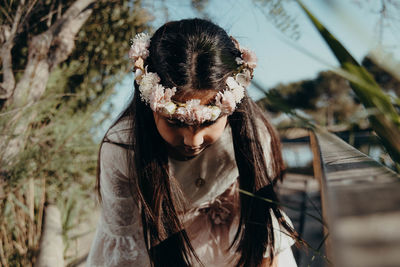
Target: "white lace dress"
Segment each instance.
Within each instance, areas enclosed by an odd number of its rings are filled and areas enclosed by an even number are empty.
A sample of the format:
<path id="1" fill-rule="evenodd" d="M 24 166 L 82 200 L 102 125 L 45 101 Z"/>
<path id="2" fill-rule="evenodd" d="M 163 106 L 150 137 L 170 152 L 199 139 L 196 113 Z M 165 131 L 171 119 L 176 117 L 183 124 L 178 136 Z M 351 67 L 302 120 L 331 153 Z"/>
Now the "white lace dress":
<path id="1" fill-rule="evenodd" d="M 197 254 L 205 266 L 233 266 L 232 261 L 237 256 L 234 251 L 227 249 L 236 231 L 239 217 L 237 182 L 238 172 L 234 158 L 231 131 L 228 126 L 219 140 L 198 156 L 188 161 L 180 161 L 169 158 L 170 172 L 177 178 L 189 203 L 190 210 L 183 217 L 184 225 L 193 246 Z M 102 211 L 95 235 L 87 261 L 87 266 L 111 266 L 115 267 L 136 266 L 150 266 L 149 258 L 145 246 L 138 207 L 134 204 L 128 188 L 126 152 L 125 148 L 111 143 L 103 143 L 100 155 L 100 180 L 102 200 Z M 291 267 L 296 265 L 290 247 L 294 242 L 279 226 L 275 217 L 273 215 L 273 222 L 275 238 L 275 254 L 278 258 L 278 266 Z M 130 130 L 127 121 L 123 120 L 109 130 L 107 137 L 111 142 L 126 144 Z M 270 140 L 269 136 L 264 136 L 265 144 L 263 144 L 267 162 L 270 162 L 269 147 Z M 269 257 L 268 252 L 263 257 Z"/>

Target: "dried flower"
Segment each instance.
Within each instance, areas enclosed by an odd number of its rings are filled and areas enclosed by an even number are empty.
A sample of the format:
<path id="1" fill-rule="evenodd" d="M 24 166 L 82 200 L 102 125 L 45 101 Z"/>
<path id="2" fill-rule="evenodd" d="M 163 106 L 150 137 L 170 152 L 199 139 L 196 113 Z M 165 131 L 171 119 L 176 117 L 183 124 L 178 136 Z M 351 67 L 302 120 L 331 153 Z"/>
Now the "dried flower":
<path id="1" fill-rule="evenodd" d="M 257 64 L 257 58 L 254 52 L 246 48 L 241 48 L 243 62 L 244 60 L 245 64 L 247 64 L 248 67 L 252 69 L 256 68 Z"/>
<path id="2" fill-rule="evenodd" d="M 176 110 L 176 104 L 172 102 L 169 102 L 164 105 L 164 109 L 165 113 L 167 113 L 169 115 L 175 114 L 174 113 Z"/>
<path id="3" fill-rule="evenodd" d="M 255 68 L 257 59 L 254 52 L 240 46 L 236 40 L 234 40 L 238 48 L 241 52 L 241 56 L 235 59 L 238 65 L 244 65 L 240 68 L 240 72 L 233 76 L 227 78 L 226 82 L 227 88 L 223 92 L 219 92 L 215 98 L 215 105 L 201 105 L 200 99 L 192 99 L 183 104 L 174 103 L 172 99 L 176 92 L 176 88 L 166 88 L 160 84 L 160 78 L 156 73 L 148 72 L 147 67 L 144 67 L 144 61 L 149 55 L 149 51 L 150 39 L 149 35 L 141 33 L 136 35 L 131 46 L 128 57 L 134 61 L 135 80 L 139 85 L 142 100 L 149 104 L 152 110 L 156 112 L 163 112 L 171 116 L 175 116 L 179 120 L 188 124 L 197 123 L 202 123 L 208 120 L 214 120 L 218 119 L 221 113 L 226 114 L 232 114 L 238 104 L 245 95 L 244 90 L 250 83 L 252 76 L 253 68 Z"/>
<path id="4" fill-rule="evenodd" d="M 129 58 L 135 61 L 139 58 L 146 59 L 149 55 L 148 47 L 150 46 L 150 37 L 148 34 L 142 33 L 138 33 L 140 34 L 136 34 L 136 35 L 132 41 L 132 44 L 128 54 Z"/>

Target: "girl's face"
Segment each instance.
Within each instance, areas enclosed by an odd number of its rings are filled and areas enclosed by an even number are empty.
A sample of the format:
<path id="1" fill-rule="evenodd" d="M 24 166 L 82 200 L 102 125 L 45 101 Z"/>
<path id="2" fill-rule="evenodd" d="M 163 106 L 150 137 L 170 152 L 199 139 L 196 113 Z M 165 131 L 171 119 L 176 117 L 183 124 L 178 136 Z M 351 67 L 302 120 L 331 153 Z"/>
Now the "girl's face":
<path id="1" fill-rule="evenodd" d="M 156 126 L 160 134 L 167 144 L 168 150 L 170 156 L 179 160 L 183 160 L 192 158 L 198 155 L 209 146 L 217 141 L 221 136 L 227 123 L 227 116 L 225 115 L 214 121 L 210 121 L 197 125 L 188 125 L 183 123 L 176 119 L 168 117 L 169 116 L 159 113 L 153 112 L 153 114 Z M 215 97 L 204 97 L 201 104 L 207 104 L 209 100 Z M 186 97 L 177 97 L 176 101 L 182 102 L 186 102 Z M 216 94 L 214 90 L 212 94 Z"/>

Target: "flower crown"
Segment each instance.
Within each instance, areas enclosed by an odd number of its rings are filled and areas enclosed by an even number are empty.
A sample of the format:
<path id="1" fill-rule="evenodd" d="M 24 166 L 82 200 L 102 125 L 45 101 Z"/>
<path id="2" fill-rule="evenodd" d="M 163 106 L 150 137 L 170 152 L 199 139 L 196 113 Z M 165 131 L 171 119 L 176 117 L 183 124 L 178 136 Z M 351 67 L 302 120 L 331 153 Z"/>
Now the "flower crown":
<path id="1" fill-rule="evenodd" d="M 135 80 L 139 86 L 142 101 L 150 105 L 151 109 L 156 112 L 160 112 L 175 118 L 187 124 L 202 123 L 206 121 L 215 121 L 222 114 L 229 115 L 233 113 L 238 103 L 240 103 L 244 95 L 245 88 L 250 84 L 253 74 L 253 70 L 256 66 L 257 59 L 255 53 L 243 47 L 240 47 L 239 43 L 232 37 L 231 38 L 241 53 L 241 57 L 236 57 L 236 62 L 239 66 L 236 73 L 226 79 L 226 87 L 223 92 L 219 92 L 216 96 L 214 105 L 201 105 L 199 99 L 195 99 L 189 100 L 184 103 L 175 102 L 172 98 L 176 92 L 176 87 L 170 88 L 166 88 L 160 84 L 160 77 L 155 73 L 147 71 L 147 66 L 144 66 L 144 61 L 149 55 L 150 35 L 143 33 L 139 33 L 134 38 L 129 53 L 129 57 L 134 63 Z"/>

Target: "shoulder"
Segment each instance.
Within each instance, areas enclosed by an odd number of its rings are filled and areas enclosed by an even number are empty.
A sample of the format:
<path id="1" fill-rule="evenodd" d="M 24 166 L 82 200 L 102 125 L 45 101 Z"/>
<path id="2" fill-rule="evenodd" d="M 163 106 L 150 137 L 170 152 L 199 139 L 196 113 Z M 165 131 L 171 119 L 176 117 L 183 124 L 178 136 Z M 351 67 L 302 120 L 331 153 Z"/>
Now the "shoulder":
<path id="1" fill-rule="evenodd" d="M 132 119 L 128 117 L 124 117 L 119 119 L 108 129 L 108 130 L 105 136 L 104 141 L 104 142 L 108 142 L 117 144 L 128 145 L 131 143 L 130 141 L 133 129 L 132 126 Z"/>
<path id="2" fill-rule="evenodd" d="M 104 179 L 105 178 L 109 178 L 116 175 L 121 178 L 123 177 L 127 177 L 128 175 L 129 158 L 128 153 L 133 153 L 130 147 L 130 137 L 132 133 L 131 121 L 127 118 L 122 118 L 109 128 L 107 132 L 101 145 L 99 154 L 100 158 L 100 177 Z"/>

